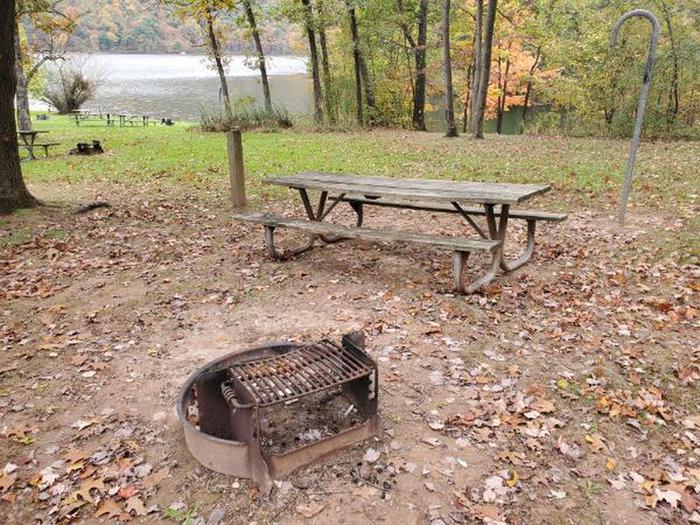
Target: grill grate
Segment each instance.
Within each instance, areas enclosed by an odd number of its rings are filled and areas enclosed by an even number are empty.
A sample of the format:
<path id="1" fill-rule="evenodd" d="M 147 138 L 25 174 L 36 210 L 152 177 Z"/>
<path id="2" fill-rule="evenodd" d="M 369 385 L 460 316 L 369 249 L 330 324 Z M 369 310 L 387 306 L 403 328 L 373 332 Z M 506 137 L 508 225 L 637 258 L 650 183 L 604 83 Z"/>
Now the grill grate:
<path id="1" fill-rule="evenodd" d="M 311 394 L 325 390 L 371 375 L 374 371 L 374 366 L 367 361 L 360 349 L 336 345 L 326 339 L 317 344 L 299 347 L 279 356 L 236 364 L 228 368 L 230 376 L 239 380 L 252 395 L 259 406 L 263 407 L 286 402 Z"/>

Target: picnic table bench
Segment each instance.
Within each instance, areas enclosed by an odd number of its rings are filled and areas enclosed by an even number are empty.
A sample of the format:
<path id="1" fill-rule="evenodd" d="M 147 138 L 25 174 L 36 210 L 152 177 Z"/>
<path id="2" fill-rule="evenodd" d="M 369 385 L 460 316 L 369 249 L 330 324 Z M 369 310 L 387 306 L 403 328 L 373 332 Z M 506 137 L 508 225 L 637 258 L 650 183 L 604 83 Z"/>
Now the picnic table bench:
<path id="1" fill-rule="evenodd" d="M 493 280 L 500 268 L 507 272 L 517 269 L 530 259 L 534 250 L 536 222 L 541 221 L 561 222 L 567 218 L 566 214 L 525 210 L 511 212 L 511 207 L 550 190 L 548 185 L 489 183 L 357 176 L 309 172 L 296 175 L 266 178 L 264 182 L 298 190 L 309 220 L 300 220 L 266 214 L 236 214 L 235 219 L 265 226 L 266 247 L 273 258 L 284 259 L 311 249 L 317 240 L 330 243 L 353 238 L 386 243 L 411 243 L 453 251 L 454 288 L 461 293 L 472 293 Z M 479 238 L 449 237 L 394 230 L 363 228 L 364 207 L 368 205 L 455 214 L 464 219 Z M 527 242 L 522 254 L 514 260 L 507 260 L 504 255 L 504 246 L 509 218 L 527 221 Z M 288 252 L 281 252 L 274 246 L 274 232 L 276 228 L 286 228 L 304 231 L 310 235 L 309 243 Z M 468 257 L 471 252 L 482 252 L 490 255 L 491 261 L 487 270 L 482 276 L 469 283 L 465 282 L 463 277 Z M 342 202 L 348 203 L 357 215 L 356 227 L 321 222 Z M 309 189 L 319 191 L 319 202 L 314 210 L 308 193 Z M 481 228 L 472 216 L 485 216 L 487 228 Z M 481 208 L 466 206 L 480 204 Z"/>

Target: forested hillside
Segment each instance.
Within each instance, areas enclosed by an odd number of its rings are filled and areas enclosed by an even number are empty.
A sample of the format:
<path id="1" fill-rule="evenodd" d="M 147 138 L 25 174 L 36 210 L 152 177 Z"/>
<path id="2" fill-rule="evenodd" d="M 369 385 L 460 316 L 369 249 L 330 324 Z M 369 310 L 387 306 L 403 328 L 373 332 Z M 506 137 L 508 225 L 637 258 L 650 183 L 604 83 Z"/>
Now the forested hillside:
<path id="1" fill-rule="evenodd" d="M 70 48 L 75 51 L 104 52 L 144 52 L 149 53 L 202 52 L 202 41 L 201 32 L 194 20 L 184 21 L 154 0 L 63 0 L 62 5 L 65 11 L 75 14 L 78 22 L 75 32 L 71 37 Z M 270 53 L 290 53 L 289 30 L 280 24 L 270 21 L 261 25 L 262 35 Z M 252 43 L 241 31 L 237 31 L 232 25 L 231 31 L 236 34 L 229 41 L 229 51 L 248 51 Z"/>

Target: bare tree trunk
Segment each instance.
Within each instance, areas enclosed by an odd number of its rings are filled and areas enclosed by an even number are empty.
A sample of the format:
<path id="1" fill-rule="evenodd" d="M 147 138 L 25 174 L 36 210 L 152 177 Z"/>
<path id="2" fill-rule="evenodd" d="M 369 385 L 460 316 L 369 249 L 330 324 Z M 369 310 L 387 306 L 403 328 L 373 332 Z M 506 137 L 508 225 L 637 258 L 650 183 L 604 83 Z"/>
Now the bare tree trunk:
<path id="1" fill-rule="evenodd" d="M 506 62 L 504 76 L 503 74 L 502 93 L 500 96 L 498 101 L 497 116 L 497 133 L 500 134 L 502 133 L 502 126 L 503 120 L 506 104 L 507 99 L 508 77 L 511 63 L 508 59 Z"/>
<path id="2" fill-rule="evenodd" d="M 16 209 L 35 206 L 39 203 L 29 192 L 24 182 L 22 175 L 18 149 L 14 103 L 16 92 L 15 50 L 16 12 L 16 4 L 13 0 L 0 2 L 0 214 L 8 213 Z"/>
<path id="3" fill-rule="evenodd" d="M 346 0 L 353 47 L 353 52 L 355 79 L 355 88 L 357 112 L 357 122 L 361 127 L 364 123 L 363 93 L 362 84 L 362 61 L 360 53 L 358 31 L 355 10 L 351 0 Z"/>
<path id="4" fill-rule="evenodd" d="M 457 137 L 458 133 L 455 120 L 454 105 L 454 97 L 452 79 L 452 72 L 450 46 L 450 27 L 449 23 L 450 13 L 450 0 L 444 0 L 442 36 L 443 40 L 443 70 L 445 86 L 445 120 L 447 129 L 446 133 L 446 137 Z"/>
<path id="5" fill-rule="evenodd" d="M 317 49 L 312 6 L 310 0 L 301 0 L 305 10 L 305 28 L 309 44 L 309 48 L 312 68 L 312 74 L 314 101 L 314 119 L 317 124 L 323 123 L 323 98 L 320 79 L 318 53 Z"/>
<path id="6" fill-rule="evenodd" d="M 523 133 L 525 128 L 526 120 L 529 108 L 529 101 L 531 96 L 532 86 L 532 77 L 538 65 L 540 58 L 541 50 L 541 46 L 538 46 L 536 54 L 535 60 L 529 71 L 529 74 L 523 106 L 520 129 L 520 133 Z"/>
<path id="7" fill-rule="evenodd" d="M 474 119 L 474 126 L 473 133 L 475 138 L 483 139 L 483 133 L 484 117 L 487 99 L 490 73 L 490 68 L 494 30 L 497 6 L 497 0 L 489 0 L 483 43 L 483 51 L 481 61 L 481 72 L 479 81 L 478 98 L 476 102 L 476 111 Z"/>
<path id="8" fill-rule="evenodd" d="M 478 92 L 482 70 L 482 47 L 483 39 L 482 35 L 483 31 L 483 0 L 475 0 L 476 9 L 475 14 L 474 49 L 473 74 L 470 97 L 471 103 L 470 112 L 471 128 L 474 133 L 475 127 L 475 116 L 477 113 Z"/>
<path id="9" fill-rule="evenodd" d="M 259 33 L 252 5 L 250 0 L 243 0 L 243 4 L 247 19 L 252 32 L 257 54 L 257 62 L 260 72 L 263 91 L 265 109 L 267 113 L 272 113 L 272 102 L 270 89 L 266 67 L 266 60 Z"/>
<path id="10" fill-rule="evenodd" d="M 214 27 L 214 22 L 213 15 L 210 9 L 205 10 L 205 18 L 207 33 L 207 37 L 209 41 L 209 47 L 213 57 L 220 81 L 222 94 L 225 106 L 224 110 L 227 116 L 231 117 L 231 104 L 221 49 Z"/>
<path id="11" fill-rule="evenodd" d="M 365 99 L 368 111 L 368 122 L 370 125 L 376 123 L 377 113 L 376 105 L 372 81 L 364 57 L 361 50 L 359 55 L 360 61 L 360 67 Z"/>
<path id="12" fill-rule="evenodd" d="M 426 131 L 425 118 L 426 84 L 426 56 L 427 36 L 428 14 L 428 0 L 420 0 L 418 16 L 418 35 L 415 49 L 414 50 L 416 70 L 415 93 L 412 120 L 414 129 L 421 131 Z"/>
<path id="13" fill-rule="evenodd" d="M 669 126 L 674 123 L 678 113 L 680 104 L 679 95 L 679 67 L 678 54 L 671 22 L 671 15 L 668 6 L 664 0 L 660 1 L 665 23 L 668 30 L 671 47 L 671 51 L 673 62 L 672 76 L 668 94 L 667 117 L 667 122 Z"/>
<path id="14" fill-rule="evenodd" d="M 337 122 L 335 111 L 335 97 L 332 90 L 332 83 L 325 27 L 323 19 L 323 4 L 322 0 L 317 0 L 316 6 L 319 20 L 319 41 L 321 49 L 321 56 L 322 74 L 324 97 L 325 110 L 328 121 L 333 125 Z"/>
<path id="15" fill-rule="evenodd" d="M 469 124 L 469 110 L 471 102 L 470 93 L 471 95 L 471 85 L 473 74 L 473 64 L 469 64 L 466 77 L 467 81 L 463 106 L 462 131 L 463 133 L 467 133 L 468 128 Z"/>
<path id="16" fill-rule="evenodd" d="M 32 124 L 30 114 L 28 86 L 29 81 L 24 72 L 23 65 L 23 60 L 19 34 L 19 26 L 16 22 L 14 35 L 15 57 L 15 70 L 17 82 L 16 87 L 17 117 L 19 128 L 23 130 L 32 130 Z"/>

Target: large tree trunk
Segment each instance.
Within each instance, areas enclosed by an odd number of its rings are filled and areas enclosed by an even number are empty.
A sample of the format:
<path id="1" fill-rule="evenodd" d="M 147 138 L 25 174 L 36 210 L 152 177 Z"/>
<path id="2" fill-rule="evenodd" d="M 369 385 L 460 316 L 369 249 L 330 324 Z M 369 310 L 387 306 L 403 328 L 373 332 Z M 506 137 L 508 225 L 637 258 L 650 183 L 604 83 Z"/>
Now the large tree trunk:
<path id="1" fill-rule="evenodd" d="M 221 87 L 221 91 L 224 101 L 225 106 L 224 111 L 230 118 L 231 114 L 231 104 L 225 72 L 221 48 L 214 28 L 214 24 L 213 15 L 210 9 L 205 10 L 205 19 L 207 31 L 207 35 L 209 42 L 209 47 L 213 57 L 220 81 Z"/>
<path id="2" fill-rule="evenodd" d="M 257 54 L 257 61 L 260 72 L 263 91 L 265 109 L 267 113 L 272 113 L 272 102 L 270 89 L 266 67 L 266 61 L 251 2 L 250 0 L 244 0 L 243 4 L 247 19 L 252 32 Z"/>
<path id="3" fill-rule="evenodd" d="M 444 0 L 442 37 L 443 39 L 443 70 L 445 86 L 445 120 L 447 129 L 446 134 L 447 137 L 457 137 L 458 133 L 455 121 L 454 106 L 454 99 L 452 79 L 452 72 L 450 48 L 450 27 L 449 23 L 450 13 L 450 0 Z"/>
<path id="4" fill-rule="evenodd" d="M 355 10 L 351 0 L 346 0 L 346 4 L 348 11 L 349 22 L 353 47 L 354 70 L 355 76 L 355 85 L 357 116 L 357 122 L 361 127 L 364 123 L 363 97 L 362 82 L 362 62 L 359 45 L 359 40 Z"/>
<path id="5" fill-rule="evenodd" d="M 15 17 L 15 1 L 0 1 L 0 213 L 8 213 L 16 209 L 31 207 L 37 205 L 37 201 L 29 192 L 24 182 L 22 175 L 18 149 L 14 105 L 16 86 L 15 55 L 15 32 L 16 28 Z"/>
<path id="6" fill-rule="evenodd" d="M 478 92 L 482 70 L 482 47 L 483 39 L 482 35 L 483 21 L 483 0 L 475 0 L 475 20 L 474 41 L 473 54 L 474 52 L 470 97 L 470 127 L 474 132 L 475 126 L 475 116 L 477 113 Z"/>
<path id="7" fill-rule="evenodd" d="M 427 36 L 428 14 L 428 0 L 420 0 L 418 16 L 418 33 L 416 45 L 414 49 L 416 71 L 415 92 L 412 117 L 413 129 L 421 131 L 426 131 L 425 118 L 426 84 L 426 56 Z"/>
<path id="8" fill-rule="evenodd" d="M 17 119 L 20 130 L 31 130 L 32 126 L 30 114 L 28 85 L 29 81 L 23 69 L 23 60 L 19 32 L 19 24 L 16 23 L 14 35 L 15 57 L 15 70 L 17 82 L 16 87 Z"/>
<path id="9" fill-rule="evenodd" d="M 314 100 L 314 119 L 317 124 L 323 123 L 323 98 L 320 79 L 318 53 L 316 43 L 315 32 L 313 20 L 313 12 L 310 0 L 301 0 L 305 10 L 305 28 L 309 44 L 309 48 L 312 68 L 312 76 Z"/>
<path id="10" fill-rule="evenodd" d="M 483 51 L 481 59 L 481 71 L 479 81 L 478 97 L 476 103 L 476 111 L 474 117 L 474 126 L 473 133 L 475 138 L 483 139 L 483 133 L 484 117 L 487 99 L 489 81 L 493 39 L 494 30 L 497 6 L 497 0 L 489 0 L 483 43 L 482 47 Z"/>
<path id="11" fill-rule="evenodd" d="M 322 0 L 318 0 L 316 6 L 320 23 L 318 28 L 321 51 L 322 78 L 323 82 L 324 100 L 325 109 L 326 113 L 326 117 L 331 124 L 335 124 L 337 120 L 335 113 L 335 97 L 333 96 L 330 70 L 330 66 L 325 28 L 323 21 L 323 4 Z"/>

